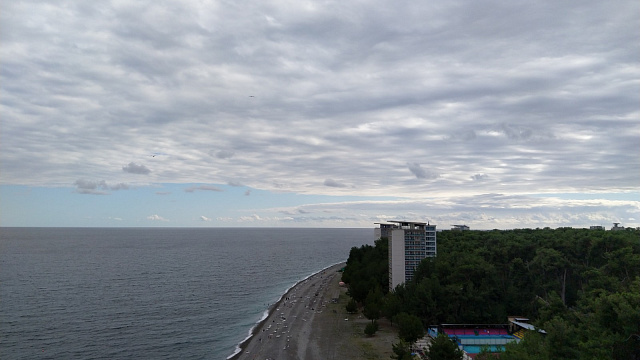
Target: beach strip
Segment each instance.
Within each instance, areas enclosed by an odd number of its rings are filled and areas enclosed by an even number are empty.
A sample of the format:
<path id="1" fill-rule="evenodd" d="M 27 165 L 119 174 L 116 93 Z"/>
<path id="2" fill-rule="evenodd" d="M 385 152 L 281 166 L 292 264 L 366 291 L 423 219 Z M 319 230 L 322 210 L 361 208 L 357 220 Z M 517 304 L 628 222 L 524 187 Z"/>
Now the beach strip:
<path id="1" fill-rule="evenodd" d="M 258 359 L 303 359 L 308 350 L 309 339 L 311 335 L 313 319 L 317 313 L 321 313 L 326 304 L 338 296 L 334 291 L 328 292 L 330 282 L 340 278 L 338 271 L 346 265 L 342 262 L 328 267 L 313 274 L 292 286 L 276 303 L 269 307 L 268 315 L 254 327 L 250 336 L 238 346 L 237 351 L 226 359 L 231 360 Z"/>

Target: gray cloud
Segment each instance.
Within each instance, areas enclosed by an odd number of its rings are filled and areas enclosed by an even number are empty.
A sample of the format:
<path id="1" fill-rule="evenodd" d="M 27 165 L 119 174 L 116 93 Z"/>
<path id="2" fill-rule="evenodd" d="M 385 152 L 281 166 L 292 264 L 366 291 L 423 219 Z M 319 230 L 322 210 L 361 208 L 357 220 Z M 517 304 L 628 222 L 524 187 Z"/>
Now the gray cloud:
<path id="1" fill-rule="evenodd" d="M 111 190 L 125 190 L 129 189 L 129 186 L 127 184 L 121 183 L 119 183 L 115 185 L 110 185 L 108 188 Z"/>
<path id="2" fill-rule="evenodd" d="M 197 191 L 207 191 L 222 192 L 223 190 L 218 187 L 210 185 L 201 185 L 199 186 L 194 186 L 186 188 L 185 191 L 191 193 Z"/>
<path id="3" fill-rule="evenodd" d="M 439 177 L 440 176 L 436 173 L 427 169 L 422 168 L 420 164 L 416 163 L 408 163 L 407 165 L 410 171 L 419 179 L 434 179 Z"/>
<path id="4" fill-rule="evenodd" d="M 476 139 L 476 134 L 474 130 L 470 129 L 462 129 L 464 130 L 459 130 L 453 133 L 447 137 L 448 140 L 457 141 L 470 141 Z"/>
<path id="5" fill-rule="evenodd" d="M 95 182 L 84 180 L 78 180 L 73 184 L 76 185 L 76 192 L 82 194 L 103 195 L 107 195 L 108 193 L 107 191 L 101 190 L 106 188 L 104 181 L 100 182 Z"/>
<path id="6" fill-rule="evenodd" d="M 135 174 L 143 174 L 145 175 L 150 173 L 151 171 L 145 166 L 141 164 L 141 165 L 136 164 L 132 162 L 127 165 L 122 167 L 122 170 L 125 172 Z"/>
<path id="7" fill-rule="evenodd" d="M 215 155 L 217 158 L 224 159 L 228 159 L 233 157 L 234 156 L 234 152 L 225 150 L 221 150 L 217 152 L 216 151 Z"/>
<path id="8" fill-rule="evenodd" d="M 327 179 L 324 181 L 324 185 L 330 187 L 344 188 L 348 186 L 344 184 L 339 182 L 332 179 Z"/>
<path id="9" fill-rule="evenodd" d="M 482 181 L 488 178 L 488 175 L 486 174 L 475 174 L 471 176 L 471 179 L 475 181 Z"/>
<path id="10" fill-rule="evenodd" d="M 143 2 L 106 3 L 100 11 L 80 3 L 7 2 L 0 13 L 3 34 L 1 56 L 3 130 L 0 134 L 2 184 L 54 186 L 73 183 L 79 178 L 104 179 L 104 183 L 75 184 L 76 193 L 103 194 L 132 181 L 131 176 L 144 173 L 147 183 L 224 184 L 233 179 L 254 189 L 311 194 L 412 196 L 436 192 L 457 200 L 458 194 L 621 192 L 637 190 L 640 159 L 637 155 L 639 85 L 637 24 L 640 2 L 623 0 L 614 5 L 594 0 L 583 1 L 578 12 L 572 3 L 544 0 L 524 4 L 507 2 L 476 3 L 454 0 L 444 4 L 401 2 L 317 3 L 312 11 L 307 6 L 271 0 L 258 3 Z M 133 162 L 115 171 L 125 153 Z M 185 191 L 211 190 L 195 186 Z M 407 180 L 407 168 L 416 179 Z"/>
<path id="11" fill-rule="evenodd" d="M 123 183 L 119 183 L 114 185 L 108 185 L 105 180 L 97 181 L 92 181 L 83 179 L 79 179 L 74 182 L 74 184 L 76 187 L 76 193 L 84 194 L 101 195 L 105 195 L 109 194 L 108 190 L 125 190 L 130 189 L 128 185 Z"/>

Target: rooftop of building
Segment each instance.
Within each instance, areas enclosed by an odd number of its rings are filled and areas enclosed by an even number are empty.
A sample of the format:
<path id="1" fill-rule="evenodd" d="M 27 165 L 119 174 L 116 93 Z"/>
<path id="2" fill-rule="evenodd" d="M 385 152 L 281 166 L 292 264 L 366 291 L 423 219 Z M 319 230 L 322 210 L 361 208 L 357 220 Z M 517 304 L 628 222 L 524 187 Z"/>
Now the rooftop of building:
<path id="1" fill-rule="evenodd" d="M 385 222 L 375 223 L 373 224 L 380 225 L 380 227 L 403 228 L 422 228 L 427 226 L 431 226 L 435 227 L 436 225 L 435 224 L 431 224 L 428 222 L 402 221 L 389 221 Z"/>

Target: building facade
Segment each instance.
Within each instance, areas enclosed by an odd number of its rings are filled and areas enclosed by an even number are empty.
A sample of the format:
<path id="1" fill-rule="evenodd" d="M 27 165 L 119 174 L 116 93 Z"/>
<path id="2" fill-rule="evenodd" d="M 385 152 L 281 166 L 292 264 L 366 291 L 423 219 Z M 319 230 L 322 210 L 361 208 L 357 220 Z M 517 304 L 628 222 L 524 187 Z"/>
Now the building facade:
<path id="1" fill-rule="evenodd" d="M 387 223 L 377 223 L 378 227 L 375 228 L 375 233 L 376 239 L 384 237 L 388 238 L 389 242 L 389 289 L 393 290 L 396 286 L 412 279 L 414 272 L 422 260 L 428 257 L 435 257 L 437 252 L 436 225 L 419 222 L 391 221 Z"/>

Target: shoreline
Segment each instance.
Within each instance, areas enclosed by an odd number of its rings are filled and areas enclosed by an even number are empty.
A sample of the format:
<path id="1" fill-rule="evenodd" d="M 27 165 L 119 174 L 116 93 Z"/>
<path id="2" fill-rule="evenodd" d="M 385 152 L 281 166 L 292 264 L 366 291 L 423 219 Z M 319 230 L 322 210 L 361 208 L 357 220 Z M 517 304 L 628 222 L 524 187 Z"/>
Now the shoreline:
<path id="1" fill-rule="evenodd" d="M 233 354 L 229 355 L 225 360 L 238 360 L 243 353 L 252 341 L 260 331 L 264 331 L 263 329 L 269 318 L 275 315 L 275 311 L 279 309 L 285 299 L 299 287 L 310 279 L 320 274 L 323 274 L 333 268 L 335 268 L 335 272 L 346 265 L 346 261 L 342 261 L 328 266 L 316 272 L 311 274 L 296 282 L 284 292 L 276 302 L 271 305 L 264 311 L 263 316 L 249 331 L 249 335 L 238 344 L 237 344 Z"/>

